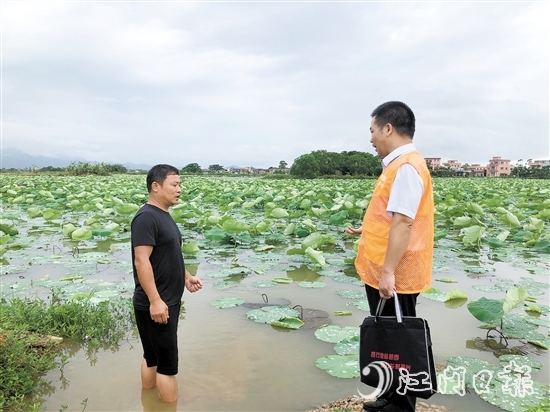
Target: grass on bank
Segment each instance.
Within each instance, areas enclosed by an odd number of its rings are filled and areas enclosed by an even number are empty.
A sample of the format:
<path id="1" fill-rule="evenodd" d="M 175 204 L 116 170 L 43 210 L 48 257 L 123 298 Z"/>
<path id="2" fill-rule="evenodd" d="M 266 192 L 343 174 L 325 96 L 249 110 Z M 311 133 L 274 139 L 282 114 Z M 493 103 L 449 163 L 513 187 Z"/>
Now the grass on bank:
<path id="1" fill-rule="evenodd" d="M 89 299 L 62 301 L 59 294 L 53 292 L 50 301 L 24 299 L 0 300 L 0 411 L 12 412 L 27 411 L 39 411 L 41 403 L 37 393 L 48 384 L 40 378 L 49 370 L 57 367 L 56 358 L 62 351 L 61 338 L 86 344 L 89 350 L 96 350 L 103 345 L 116 345 L 133 326 L 133 311 L 130 299 L 93 303 Z M 67 357 L 62 355 L 61 368 Z"/>

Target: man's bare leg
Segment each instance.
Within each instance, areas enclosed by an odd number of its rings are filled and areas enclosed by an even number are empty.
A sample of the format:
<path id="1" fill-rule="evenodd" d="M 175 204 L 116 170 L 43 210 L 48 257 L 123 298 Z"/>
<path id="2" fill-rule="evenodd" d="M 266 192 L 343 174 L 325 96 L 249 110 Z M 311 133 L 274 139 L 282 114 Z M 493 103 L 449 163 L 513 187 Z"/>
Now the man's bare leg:
<path id="1" fill-rule="evenodd" d="M 147 362 L 143 358 L 141 366 L 141 371 L 142 389 L 149 389 L 155 387 L 157 374 L 156 371 L 157 367 L 147 367 Z"/>
<path id="2" fill-rule="evenodd" d="M 157 373 L 156 375 L 157 386 L 160 396 L 163 401 L 169 403 L 178 401 L 178 390 L 177 383 L 175 375 L 164 375 Z"/>

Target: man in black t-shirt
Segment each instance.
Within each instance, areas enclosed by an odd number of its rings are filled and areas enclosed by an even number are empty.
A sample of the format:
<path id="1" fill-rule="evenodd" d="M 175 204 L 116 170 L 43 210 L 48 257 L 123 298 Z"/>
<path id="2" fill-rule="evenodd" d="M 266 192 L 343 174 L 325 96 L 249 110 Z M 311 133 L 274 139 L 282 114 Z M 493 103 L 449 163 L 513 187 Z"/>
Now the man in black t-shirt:
<path id="1" fill-rule="evenodd" d="M 131 228 L 131 247 L 135 287 L 133 299 L 136 322 L 142 343 L 144 353 L 141 368 L 142 385 L 144 389 L 152 388 L 156 385 L 163 402 L 176 402 L 178 395 L 176 377 L 178 366 L 177 330 L 182 295 L 185 288 L 194 293 L 202 288 L 201 280 L 186 271 L 181 250 L 182 238 L 178 227 L 168 212 L 169 207 L 177 203 L 181 192 L 181 184 L 177 168 L 163 164 L 152 167 L 147 176 L 148 202 L 139 209 L 132 221 Z"/>

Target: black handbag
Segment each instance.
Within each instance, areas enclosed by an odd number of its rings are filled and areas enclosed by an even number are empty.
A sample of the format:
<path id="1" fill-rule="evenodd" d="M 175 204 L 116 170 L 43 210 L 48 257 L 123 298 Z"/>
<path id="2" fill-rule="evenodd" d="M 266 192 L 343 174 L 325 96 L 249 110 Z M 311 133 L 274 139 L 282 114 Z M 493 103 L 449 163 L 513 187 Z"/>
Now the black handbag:
<path id="1" fill-rule="evenodd" d="M 437 381 L 429 327 L 425 319 L 403 315 L 396 293 L 394 291 L 395 310 L 396 316 L 381 316 L 386 299 L 380 299 L 375 316 L 367 316 L 360 327 L 360 360 L 361 382 L 376 388 L 374 396 L 389 392 L 394 392 L 400 395 L 407 395 L 427 399 L 437 392 Z"/>

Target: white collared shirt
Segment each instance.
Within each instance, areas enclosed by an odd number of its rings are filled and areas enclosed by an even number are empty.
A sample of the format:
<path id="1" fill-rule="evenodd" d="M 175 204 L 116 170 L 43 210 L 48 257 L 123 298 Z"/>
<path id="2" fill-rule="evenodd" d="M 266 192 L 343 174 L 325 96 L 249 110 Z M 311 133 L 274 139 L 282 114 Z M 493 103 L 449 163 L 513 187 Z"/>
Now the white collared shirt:
<path id="1" fill-rule="evenodd" d="M 413 219 L 415 218 L 424 190 L 423 182 L 419 174 L 411 164 L 406 163 L 400 166 L 398 170 L 390 192 L 388 203 L 386 210 L 391 217 L 394 212 L 400 213 Z M 413 142 L 399 147 L 386 156 L 381 162 L 384 170 L 392 161 L 405 154 L 417 150 Z"/>

